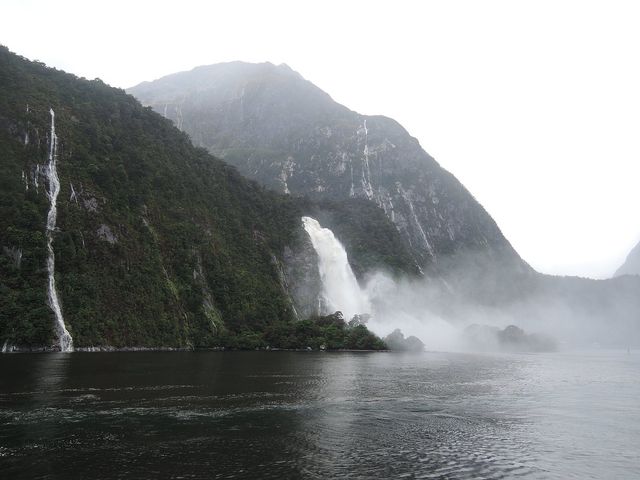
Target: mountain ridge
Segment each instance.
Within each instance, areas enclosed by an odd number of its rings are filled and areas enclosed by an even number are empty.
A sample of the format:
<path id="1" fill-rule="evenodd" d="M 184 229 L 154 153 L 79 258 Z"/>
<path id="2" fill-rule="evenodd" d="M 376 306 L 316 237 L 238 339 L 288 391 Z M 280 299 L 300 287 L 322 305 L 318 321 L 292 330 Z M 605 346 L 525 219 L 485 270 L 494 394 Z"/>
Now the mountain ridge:
<path id="1" fill-rule="evenodd" d="M 634 246 L 627 256 L 624 263 L 618 268 L 614 274 L 614 278 L 623 275 L 640 275 L 640 242 Z"/>
<path id="2" fill-rule="evenodd" d="M 461 250 L 471 249 L 507 259 L 515 270 L 529 271 L 530 267 L 517 254 L 488 213 L 453 175 L 441 167 L 397 121 L 382 115 L 361 115 L 334 101 L 331 96 L 292 70 L 267 63 L 256 64 L 235 62 L 198 67 L 193 70 L 169 75 L 127 90 L 189 134 L 195 144 L 207 149 L 237 167 L 246 176 L 282 193 L 325 199 L 367 198 L 381 208 L 403 236 L 418 265 L 436 271 L 439 257 L 454 255 Z"/>

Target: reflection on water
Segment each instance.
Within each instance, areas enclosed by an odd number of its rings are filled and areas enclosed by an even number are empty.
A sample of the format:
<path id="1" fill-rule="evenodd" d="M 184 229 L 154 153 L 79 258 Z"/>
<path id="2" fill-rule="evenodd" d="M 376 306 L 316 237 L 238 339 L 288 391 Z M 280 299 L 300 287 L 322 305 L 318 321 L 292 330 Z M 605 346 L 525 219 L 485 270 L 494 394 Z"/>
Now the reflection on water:
<path id="1" fill-rule="evenodd" d="M 204 352 L 200 353 L 147 353 L 0 355 L 0 470 L 5 478 L 311 478 L 640 478 L 637 459 L 640 434 L 640 355 L 621 353 L 480 356 L 459 354 L 402 355 L 387 353 Z"/>

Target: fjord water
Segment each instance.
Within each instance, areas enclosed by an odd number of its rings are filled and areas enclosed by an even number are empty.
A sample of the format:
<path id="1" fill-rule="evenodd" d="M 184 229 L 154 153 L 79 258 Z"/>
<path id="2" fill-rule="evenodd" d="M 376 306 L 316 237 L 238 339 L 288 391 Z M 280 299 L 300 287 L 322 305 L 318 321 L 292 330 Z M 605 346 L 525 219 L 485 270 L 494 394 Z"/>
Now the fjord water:
<path id="1" fill-rule="evenodd" d="M 640 374 L 640 354 L 623 352 L 567 353 L 531 355 L 486 355 L 431 353 L 408 355 L 387 353 L 221 352 L 155 353 L 21 354 L 0 355 L 0 471 L 4 478 L 485 478 L 640 479 Z"/>

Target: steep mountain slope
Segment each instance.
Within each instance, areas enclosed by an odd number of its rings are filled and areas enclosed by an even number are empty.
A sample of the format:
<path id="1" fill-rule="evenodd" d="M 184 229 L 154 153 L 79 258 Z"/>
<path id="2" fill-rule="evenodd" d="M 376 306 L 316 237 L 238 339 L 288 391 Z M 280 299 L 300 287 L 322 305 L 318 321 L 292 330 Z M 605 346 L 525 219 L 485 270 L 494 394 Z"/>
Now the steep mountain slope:
<path id="1" fill-rule="evenodd" d="M 231 344 L 277 323 L 292 320 L 295 314 L 285 288 L 281 262 L 286 249 L 294 252 L 301 247 L 301 211 L 287 197 L 271 193 L 240 176 L 235 169 L 192 146 L 188 137 L 160 116 L 139 104 L 134 98 L 99 81 L 86 81 L 17 56 L 2 47 L 0 51 L 0 345 L 51 345 L 57 335 L 50 297 L 52 277 L 64 320 L 76 347 L 89 345 L 190 347 Z M 47 259 L 54 261 L 54 276 L 48 275 Z M 55 192 L 54 163 L 59 181 L 59 196 Z"/>
<path id="2" fill-rule="evenodd" d="M 627 257 L 623 265 L 616 271 L 614 275 L 615 277 L 623 275 L 640 275 L 640 243 L 638 243 L 631 251 Z"/>
<path id="3" fill-rule="evenodd" d="M 307 212 L 333 231 L 347 249 L 351 266 L 361 280 L 374 270 L 392 265 L 397 273 L 412 273 L 421 268 L 427 272 L 424 281 L 401 281 L 403 296 L 391 301 L 391 309 L 406 309 L 423 319 L 431 314 L 462 324 L 471 321 L 522 325 L 534 331 L 539 327 L 568 342 L 622 344 L 630 338 L 640 342 L 640 277 L 604 281 L 543 275 L 536 272 L 520 259 L 489 215 L 451 174 L 442 169 L 398 123 L 385 117 L 360 115 L 336 103 L 326 94 L 285 65 L 232 63 L 197 68 L 141 84 L 128 90 L 190 135 L 194 142 L 234 164 L 245 175 L 279 192 L 307 196 L 332 210 Z M 298 285 L 305 292 L 303 280 Z"/>
<path id="4" fill-rule="evenodd" d="M 280 192 L 332 200 L 359 198 L 369 200 L 381 208 L 403 236 L 405 243 L 419 267 L 437 268 L 441 258 L 474 252 L 510 266 L 512 270 L 526 272 L 530 269 L 518 256 L 485 210 L 453 176 L 439 166 L 396 121 L 382 116 L 364 116 L 339 105 L 326 94 L 285 65 L 233 63 L 198 68 L 141 84 L 128 90 L 142 102 L 173 121 L 182 130 L 188 133 L 196 144 L 205 148 L 239 168 L 244 175 Z"/>

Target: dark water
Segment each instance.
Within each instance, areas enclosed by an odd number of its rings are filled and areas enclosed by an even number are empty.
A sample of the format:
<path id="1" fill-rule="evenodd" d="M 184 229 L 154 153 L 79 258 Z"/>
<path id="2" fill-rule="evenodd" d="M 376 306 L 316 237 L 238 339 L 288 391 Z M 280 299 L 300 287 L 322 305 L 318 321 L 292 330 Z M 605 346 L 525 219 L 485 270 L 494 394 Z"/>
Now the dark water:
<path id="1" fill-rule="evenodd" d="M 0 356 L 0 478 L 519 478 L 640 479 L 640 353 L 618 353 L 483 356 L 429 353 L 415 356 L 386 353 L 203 352 L 199 353 L 19 354 Z"/>

